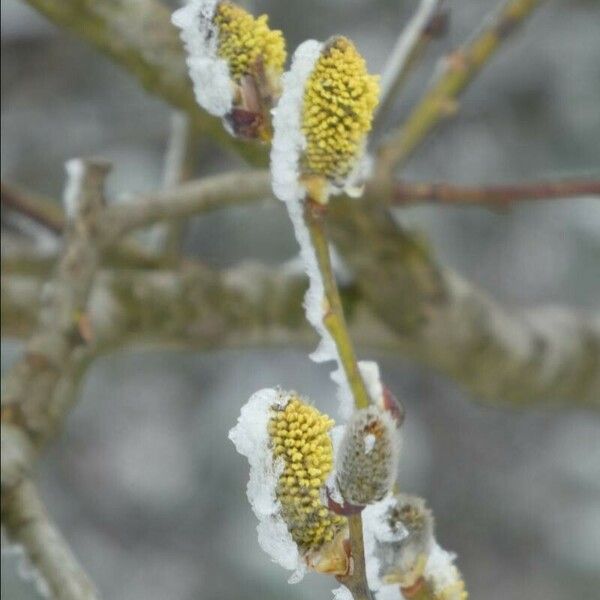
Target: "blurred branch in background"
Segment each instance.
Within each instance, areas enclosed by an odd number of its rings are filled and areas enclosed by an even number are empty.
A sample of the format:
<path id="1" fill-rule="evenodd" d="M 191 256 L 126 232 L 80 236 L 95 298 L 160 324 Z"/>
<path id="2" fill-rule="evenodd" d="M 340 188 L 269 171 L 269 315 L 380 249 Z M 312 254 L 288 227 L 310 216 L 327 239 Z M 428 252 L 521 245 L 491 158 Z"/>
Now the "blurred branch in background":
<path id="1" fill-rule="evenodd" d="M 447 13 L 442 11 L 443 0 L 421 0 L 418 8 L 408 24 L 404 26 L 382 72 L 380 84 L 381 88 L 379 104 L 376 111 L 373 127 L 376 131 L 390 109 L 392 104 L 399 94 L 408 75 L 433 38 L 438 37 L 444 33 L 447 23 Z"/>
<path id="2" fill-rule="evenodd" d="M 94 600 L 99 597 L 93 585 L 68 546 L 64 538 L 51 519 L 45 508 L 34 483 L 27 477 L 12 488 L 2 492 L 2 522 L 10 540 L 26 553 L 22 560 L 30 561 L 35 572 L 31 574 L 35 581 L 42 596 L 57 598 L 64 600 Z"/>
<path id="3" fill-rule="evenodd" d="M 64 195 L 66 234 L 64 246 L 54 274 L 43 290 L 35 319 L 36 326 L 22 356 L 2 379 L 2 427 L 16 427 L 25 432 L 28 444 L 37 451 L 52 435 L 61 422 L 69 408 L 64 389 L 69 388 L 88 345 L 94 343 L 86 312 L 89 295 L 100 260 L 101 251 L 98 235 L 97 221 L 105 203 L 104 181 L 110 167 L 104 161 L 74 160 L 67 164 L 68 179 Z M 31 466 L 27 463 L 8 465 L 2 461 L 2 485 L 14 485 Z M 30 456 L 31 452 L 27 450 L 18 455 Z"/>
<path id="4" fill-rule="evenodd" d="M 411 183 L 403 181 L 396 183 L 392 195 L 394 204 L 400 206 L 424 203 L 432 203 L 446 205 L 477 205 L 492 209 L 499 209 L 510 208 L 513 204 L 525 201 L 589 197 L 590 195 L 600 200 L 600 180 L 591 180 L 582 179 L 551 182 L 543 182 L 515 184 L 469 186 L 454 185 L 447 183 Z"/>
<path id="5" fill-rule="evenodd" d="M 476 397 L 500 406 L 597 406 L 600 395 L 600 334 L 598 318 L 564 308 L 542 308 L 516 311 L 508 310 L 451 271 L 437 268 L 424 245 L 402 234 L 395 223 L 382 214 L 374 227 L 360 203 L 353 207 L 343 203 L 332 212 L 331 236 L 344 253 L 356 276 L 356 286 L 344 299 L 356 342 L 363 347 L 378 347 L 381 325 L 371 333 L 365 323 L 376 324 L 374 317 L 362 322 L 369 306 L 396 335 L 383 336 L 385 349 L 437 369 L 468 388 Z M 269 268 L 245 265 L 220 273 L 188 261 L 184 270 L 101 272 L 91 297 L 90 318 L 100 347 L 146 344 L 203 348 L 242 344 L 305 343 L 312 338 L 299 310 L 305 285 L 303 276 L 282 269 L 269 275 Z M 14 270 L 2 280 L 2 326 L 6 335 L 27 336 L 34 321 L 42 278 L 20 275 Z M 192 198 L 181 191 L 201 184 L 191 183 L 175 189 L 170 204 L 164 191 L 157 201 L 161 209 L 152 210 L 152 201 L 139 202 L 140 207 L 164 218 L 166 205 L 176 214 L 189 217 Z M 204 182 L 222 182 L 224 202 L 233 191 L 232 179 L 219 175 Z M 203 195 L 196 195 L 195 206 L 201 210 L 206 206 Z M 263 172 L 256 172 L 258 198 Z M 138 227 L 158 221 L 138 220 Z"/>
<path id="6" fill-rule="evenodd" d="M 194 171 L 194 162 L 196 146 L 196 140 L 187 114 L 175 111 L 171 114 L 170 133 L 165 158 L 163 181 L 163 188 L 169 189 L 192 178 Z M 186 227 L 183 221 L 169 223 L 163 233 L 163 252 L 169 259 L 174 260 L 180 259 L 182 247 L 185 240 Z"/>
<path id="7" fill-rule="evenodd" d="M 456 113 L 458 108 L 456 99 L 466 88 L 512 33 L 531 13 L 542 0 L 506 0 L 499 10 L 470 42 L 452 52 L 442 60 L 439 70 L 429 88 L 419 100 L 403 124 L 381 144 L 377 157 L 377 171 L 384 178 L 389 178 L 396 167 L 405 161 L 437 124 Z"/>
<path id="8" fill-rule="evenodd" d="M 189 123 L 174 125 L 172 150 L 163 190 L 104 208 L 102 201 L 103 167 L 87 163 L 94 180 L 82 183 L 92 191 L 68 218 L 56 203 L 2 184 L 2 206 L 29 218 L 56 234 L 66 230 L 66 244 L 54 278 L 47 287 L 43 277 L 51 263 L 47 256 L 28 256 L 26 261 L 3 255 L 2 322 L 3 333 L 29 339 L 24 356 L 2 381 L 2 517 L 12 525 L 13 536 L 37 555 L 40 572 L 61 552 L 67 566 L 70 556 L 49 522 L 27 475 L 36 453 L 61 423 L 87 367 L 99 354 L 134 345 L 182 346 L 203 349 L 248 345 L 305 344 L 314 341 L 301 309 L 305 278 L 288 270 L 246 265 L 227 271 L 216 271 L 179 256 L 180 220 L 223 208 L 272 198 L 268 171 L 236 171 L 184 183 L 192 127 L 258 165 L 266 163 L 265 149 L 235 141 L 196 105 L 188 78 L 183 53 L 167 8 L 154 0 L 98 2 L 94 0 L 27 0 L 56 23 L 79 34 L 124 67 L 147 88 L 187 115 Z M 536 0 L 509 0 L 472 41 L 447 56 L 436 78 L 400 128 L 383 142 L 364 202 L 334 201 L 327 225 L 328 233 L 352 271 L 354 281 L 342 294 L 352 334 L 358 344 L 388 351 L 437 369 L 468 389 L 477 400 L 510 407 L 554 406 L 600 408 L 600 317 L 562 308 L 508 309 L 450 270 L 439 267 L 423 240 L 401 228 L 386 210 L 390 205 L 430 199 L 443 203 L 502 205 L 519 200 L 598 194 L 598 181 L 469 188 L 438 184 L 392 184 L 391 173 L 406 160 L 436 125 L 457 111 L 456 99 L 519 23 L 540 3 Z M 407 36 L 400 38 L 384 79 L 384 105 L 389 103 L 430 38 L 428 27 L 440 3 L 422 2 Z M 175 235 L 169 236 L 166 256 L 155 256 L 125 236 L 138 229 L 165 222 Z M 24 530 L 15 503 L 28 512 Z M 73 565 L 73 585 L 86 578 Z M 59 539 L 51 549 L 42 540 Z M 107 258 L 100 270 L 100 255 Z"/>
<path id="9" fill-rule="evenodd" d="M 104 181 L 111 167 L 105 161 L 76 159 L 67 163 L 67 182 L 64 193 L 65 221 L 65 241 L 55 274 L 41 291 L 36 313 L 31 320 L 36 324 L 21 359 L 16 362 L 2 379 L 2 420 L 1 505 L 2 521 L 12 539 L 21 544 L 53 596 L 67 600 L 83 600 L 96 598 L 93 587 L 47 514 L 29 475 L 37 454 L 61 424 L 76 396 L 75 392 L 89 358 L 87 350 L 94 342 L 87 311 L 88 298 L 101 258 L 101 249 L 98 237 L 97 220 L 105 204 Z"/>

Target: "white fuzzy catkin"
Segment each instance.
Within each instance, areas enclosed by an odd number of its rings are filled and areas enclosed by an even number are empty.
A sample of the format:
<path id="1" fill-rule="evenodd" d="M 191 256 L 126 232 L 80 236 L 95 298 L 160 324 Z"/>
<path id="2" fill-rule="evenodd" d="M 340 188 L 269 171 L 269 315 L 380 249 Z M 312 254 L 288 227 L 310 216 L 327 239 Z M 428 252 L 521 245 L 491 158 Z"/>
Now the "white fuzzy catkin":
<path id="1" fill-rule="evenodd" d="M 371 405 L 366 408 L 354 411 L 348 422 L 336 456 L 336 477 L 339 488 L 345 501 L 355 505 L 367 505 L 377 502 L 390 492 L 396 478 L 401 444 L 401 439 L 395 420 L 388 412 L 376 405 Z"/>
<path id="2" fill-rule="evenodd" d="M 262 389 L 254 394 L 242 408 L 237 424 L 229 431 L 229 438 L 234 444 L 238 452 L 249 459 L 250 473 L 247 488 L 247 496 L 254 513 L 259 521 L 257 526 L 258 540 L 261 547 L 272 559 L 283 567 L 294 572 L 289 581 L 295 583 L 301 579 L 306 568 L 295 543 L 281 514 L 281 505 L 276 496 L 278 480 L 284 468 L 283 459 L 274 462 L 269 440 L 268 425 L 273 407 L 284 407 L 290 397 L 283 392 L 273 389 Z"/>
<path id="3" fill-rule="evenodd" d="M 173 24 L 181 30 L 180 34 L 186 50 L 188 71 L 191 78 L 196 99 L 199 105 L 212 115 L 219 117 L 223 117 L 231 111 L 233 103 L 233 90 L 229 68 L 227 61 L 218 56 L 218 30 L 213 21 L 218 0 L 190 0 L 187 4 L 173 13 L 172 18 Z"/>

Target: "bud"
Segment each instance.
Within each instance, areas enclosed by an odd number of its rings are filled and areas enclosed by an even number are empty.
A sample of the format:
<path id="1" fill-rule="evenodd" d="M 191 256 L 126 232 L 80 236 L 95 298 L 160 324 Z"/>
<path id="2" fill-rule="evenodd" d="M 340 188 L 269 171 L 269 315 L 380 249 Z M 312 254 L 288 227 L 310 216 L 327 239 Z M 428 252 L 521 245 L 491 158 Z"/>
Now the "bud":
<path id="1" fill-rule="evenodd" d="M 356 183 L 363 165 L 366 136 L 371 128 L 374 110 L 378 102 L 379 86 L 377 77 L 368 74 L 364 60 L 350 40 L 338 35 L 322 45 L 312 39 L 304 43 L 296 50 L 290 71 L 284 75 L 284 90 L 274 116 L 275 133 L 272 153 L 273 187 L 277 196 L 287 202 L 290 196 L 298 200 L 307 194 L 317 202 L 326 203 L 330 194 L 345 191 L 349 193 L 356 192 Z"/>
<path id="2" fill-rule="evenodd" d="M 179 28 L 188 54 L 187 63 L 198 103 L 211 114 L 222 117 L 233 135 L 245 138 L 269 140 L 271 136 L 270 121 L 270 111 L 280 94 L 280 80 L 286 57 L 285 42 L 281 31 L 269 29 L 268 16 L 263 15 L 256 18 L 240 7 L 226 0 L 192 0 L 173 14 L 173 23 Z"/>
<path id="3" fill-rule="evenodd" d="M 400 439 L 395 420 L 386 410 L 372 404 L 368 408 L 355 411 L 347 424 L 338 452 L 336 470 L 338 486 L 345 503 L 364 506 L 381 500 L 392 488 L 395 481 L 400 449 Z"/>

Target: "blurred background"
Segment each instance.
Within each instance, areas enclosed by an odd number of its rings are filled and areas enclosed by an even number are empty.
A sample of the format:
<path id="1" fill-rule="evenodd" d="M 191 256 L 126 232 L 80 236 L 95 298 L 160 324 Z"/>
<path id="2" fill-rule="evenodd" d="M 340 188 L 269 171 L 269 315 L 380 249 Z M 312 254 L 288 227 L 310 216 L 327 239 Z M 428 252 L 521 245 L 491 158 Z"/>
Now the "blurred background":
<path id="1" fill-rule="evenodd" d="M 98 360 L 85 380 L 81 400 L 40 466 L 40 485 L 48 507 L 105 598 L 124 600 L 330 598 L 330 580 L 310 574 L 301 585 L 287 586 L 287 575 L 261 552 L 256 541 L 255 520 L 245 499 L 247 464 L 234 450 L 226 435 L 252 391 L 277 384 L 302 391 L 335 417 L 334 389 L 325 369 L 310 362 L 303 350 L 284 349 L 202 354 L 175 352 L 128 352 Z M 503 600 L 507 598 L 596 600 L 600 586 L 600 417 L 588 413 L 497 410 L 474 404 L 455 384 L 422 367 L 390 356 L 381 361 L 384 379 L 405 402 L 409 416 L 400 477 L 402 489 L 424 496 L 435 511 L 439 543 L 456 552 L 473 600 Z M 402 173 L 408 179 L 474 184 L 532 180 L 598 173 L 600 160 L 600 3 L 596 0 L 553 0 L 545 4 L 501 52 L 464 97 L 459 115 L 426 143 Z M 113 196 L 160 187 L 171 111 L 160 101 L 149 96 L 119 68 L 70 34 L 58 31 L 20 1 L 2 0 L 2 179 L 58 198 L 62 190 L 65 159 L 81 155 L 103 155 L 115 163 L 109 187 Z M 400 220 L 428 236 L 440 259 L 509 304 L 564 303 L 587 309 L 600 309 L 600 204 L 595 200 L 524 204 L 503 215 L 477 209 L 412 208 L 399 213 Z M 289 2 L 255 1 L 254 9 L 270 13 L 272 26 L 283 29 L 292 49 L 305 38 L 342 33 L 354 39 L 374 72 L 380 70 L 399 30 L 417 3 L 391 0 L 342 0 Z M 283 209 L 254 207 L 223 212 L 189 224 L 185 250 L 214 266 L 228 266 L 250 256 L 274 264 L 295 256 L 296 245 Z M 497 0 L 450 0 L 451 26 L 447 36 L 430 47 L 427 58 L 397 102 L 390 125 L 406 114 L 430 78 L 438 56 L 469 37 Z M 5 600 L 36 599 L 34 588 L 17 577 L 17 558 L 3 553 L 1 592 Z M 205 140 L 199 140 L 197 175 L 220 171 L 238 163 Z M 8 367 L 20 351 L 18 342 L 2 341 L 2 367 Z"/>

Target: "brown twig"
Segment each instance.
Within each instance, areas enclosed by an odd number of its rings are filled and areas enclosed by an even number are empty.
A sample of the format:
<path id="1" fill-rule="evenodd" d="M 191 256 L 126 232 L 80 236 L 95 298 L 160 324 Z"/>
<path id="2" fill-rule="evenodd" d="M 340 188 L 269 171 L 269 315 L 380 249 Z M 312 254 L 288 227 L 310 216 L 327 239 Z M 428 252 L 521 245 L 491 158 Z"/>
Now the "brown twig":
<path id="1" fill-rule="evenodd" d="M 588 196 L 600 197 L 600 180 L 566 180 L 554 182 L 541 182 L 518 184 L 488 185 L 478 186 L 464 186 L 445 183 L 410 183 L 402 181 L 396 184 L 393 190 L 392 199 L 393 204 L 402 206 L 423 203 L 435 203 L 447 205 L 479 205 L 490 208 L 507 207 L 517 202 L 539 200 L 574 198 Z"/>
<path id="2" fill-rule="evenodd" d="M 0 199 L 2 206 L 27 217 L 36 223 L 41 225 L 51 232 L 58 234 L 62 232 L 64 228 L 65 220 L 63 212 L 60 206 L 51 200 L 40 195 L 29 192 L 25 192 L 19 188 L 2 182 L 1 189 Z"/>

